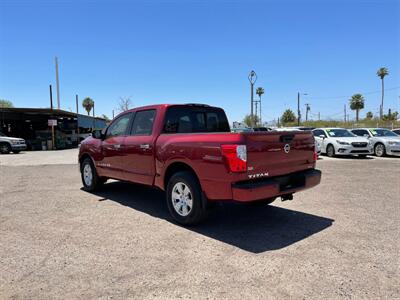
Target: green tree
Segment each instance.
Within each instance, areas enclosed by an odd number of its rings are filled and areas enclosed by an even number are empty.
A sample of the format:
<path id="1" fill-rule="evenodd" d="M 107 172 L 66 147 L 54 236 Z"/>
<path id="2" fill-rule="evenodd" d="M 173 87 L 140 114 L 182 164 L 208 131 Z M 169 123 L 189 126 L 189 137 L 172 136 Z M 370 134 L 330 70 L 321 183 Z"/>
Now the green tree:
<path id="1" fill-rule="evenodd" d="M 396 121 L 398 117 L 398 113 L 397 111 L 391 112 L 391 110 L 390 108 L 387 115 L 383 115 L 382 119 L 385 121 Z"/>
<path id="2" fill-rule="evenodd" d="M 359 119 L 359 111 L 364 108 L 364 97 L 360 94 L 355 94 L 349 99 L 350 105 L 350 109 L 356 111 L 356 120 L 358 123 Z"/>
<path id="3" fill-rule="evenodd" d="M 91 111 L 94 105 L 94 101 L 89 97 L 87 97 L 83 100 L 82 105 L 87 112 L 88 115 L 90 115 L 90 111 Z"/>
<path id="4" fill-rule="evenodd" d="M 287 123 L 294 122 L 296 121 L 296 117 L 294 113 L 291 109 L 286 109 L 288 110 L 285 110 L 281 117 L 280 121 L 284 124 Z"/>
<path id="5" fill-rule="evenodd" d="M 380 115 L 381 120 L 383 116 L 383 112 L 384 94 L 384 77 L 390 74 L 387 68 L 383 67 L 380 67 L 377 72 L 377 76 L 380 77 L 381 81 L 381 98 Z"/>
<path id="6" fill-rule="evenodd" d="M 366 115 L 366 119 L 370 119 L 369 120 L 373 119 L 373 113 L 370 111 L 368 111 Z"/>
<path id="7" fill-rule="evenodd" d="M 249 127 L 253 127 L 254 125 L 252 124 L 258 124 L 259 120 L 259 117 L 255 115 L 251 116 L 252 115 L 246 115 L 243 120 L 243 124 L 244 123 Z"/>
<path id="8" fill-rule="evenodd" d="M 0 99 L 0 107 L 3 108 L 10 108 L 14 107 L 12 102 L 8 100 L 2 99 Z"/>

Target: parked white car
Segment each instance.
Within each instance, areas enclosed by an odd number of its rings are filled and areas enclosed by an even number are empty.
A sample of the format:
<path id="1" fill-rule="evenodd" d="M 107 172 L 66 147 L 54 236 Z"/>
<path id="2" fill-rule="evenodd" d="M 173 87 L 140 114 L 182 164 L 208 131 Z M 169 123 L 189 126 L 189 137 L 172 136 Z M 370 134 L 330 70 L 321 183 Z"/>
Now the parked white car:
<path id="1" fill-rule="evenodd" d="M 23 150 L 25 150 L 27 147 L 25 140 L 20 138 L 9 137 L 4 134 L 5 133 L 0 132 L 0 153 L 5 154 L 7 154 L 11 152 L 11 151 L 16 154 Z"/>
<path id="2" fill-rule="evenodd" d="M 400 137 L 393 132 L 387 129 L 379 128 L 358 128 L 350 131 L 355 135 L 369 138 L 372 143 L 372 146 L 374 150 L 374 154 L 379 157 L 387 155 L 400 156 Z"/>
<path id="3" fill-rule="evenodd" d="M 343 128 L 318 128 L 313 130 L 313 132 L 315 139 L 320 146 L 322 154 L 326 154 L 327 156 L 332 157 L 339 155 L 352 155 L 365 156 L 373 154 L 373 150 L 371 142 L 368 138 L 364 137 L 359 137 L 352 133 L 348 130 Z"/>

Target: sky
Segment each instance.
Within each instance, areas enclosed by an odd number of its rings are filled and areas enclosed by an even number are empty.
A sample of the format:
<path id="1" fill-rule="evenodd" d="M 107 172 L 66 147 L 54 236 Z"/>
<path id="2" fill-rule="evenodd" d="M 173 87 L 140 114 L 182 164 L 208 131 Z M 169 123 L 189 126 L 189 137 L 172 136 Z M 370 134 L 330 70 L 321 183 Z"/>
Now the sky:
<path id="1" fill-rule="evenodd" d="M 286 108 L 297 111 L 297 93 L 306 94 L 301 96 L 301 110 L 305 116 L 305 102 L 311 105 L 311 118 L 336 119 L 343 118 L 344 107 L 353 93 L 362 93 L 365 98 L 365 109 L 360 113 L 363 117 L 368 110 L 377 115 L 379 109 L 381 83 L 375 72 L 380 67 L 388 67 L 390 74 L 385 79 L 385 112 L 389 108 L 400 111 L 400 0 L 283 0 L 279 1 L 235 0 L 149 0 L 145 1 L 109 0 L 62 0 L 0 0 L 0 99 L 11 100 L 16 107 L 49 107 L 49 84 L 53 84 L 53 98 L 55 99 L 55 74 L 54 57 L 58 56 L 59 66 L 61 109 L 75 111 L 75 94 L 81 99 L 89 96 L 95 101 L 96 115 L 106 114 L 110 117 L 117 108 L 120 97 L 130 97 L 134 107 L 158 103 L 204 103 L 224 108 L 230 121 L 241 121 L 250 111 L 250 88 L 247 76 L 252 69 L 259 75 L 255 87 L 261 86 L 266 90 L 262 100 L 263 121 L 277 119 Z M 350 112 L 350 117 L 354 119 L 354 112 Z"/>

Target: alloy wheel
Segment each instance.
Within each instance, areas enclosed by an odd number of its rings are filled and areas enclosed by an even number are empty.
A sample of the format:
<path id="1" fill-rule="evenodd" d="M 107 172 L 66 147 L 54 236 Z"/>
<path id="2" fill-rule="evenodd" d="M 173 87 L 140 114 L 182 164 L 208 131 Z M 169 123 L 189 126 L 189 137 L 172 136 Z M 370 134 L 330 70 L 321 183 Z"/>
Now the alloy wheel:
<path id="1" fill-rule="evenodd" d="M 172 190 L 172 195 L 171 200 L 175 211 L 181 216 L 185 217 L 189 215 L 192 209 L 193 205 L 193 198 L 192 193 L 190 189 L 185 183 L 181 182 L 177 182 L 174 186 Z"/>
<path id="2" fill-rule="evenodd" d="M 83 178 L 86 185 L 87 186 L 91 186 L 93 179 L 93 174 L 92 169 L 90 165 L 91 164 L 85 164 L 84 168 L 83 169 Z"/>

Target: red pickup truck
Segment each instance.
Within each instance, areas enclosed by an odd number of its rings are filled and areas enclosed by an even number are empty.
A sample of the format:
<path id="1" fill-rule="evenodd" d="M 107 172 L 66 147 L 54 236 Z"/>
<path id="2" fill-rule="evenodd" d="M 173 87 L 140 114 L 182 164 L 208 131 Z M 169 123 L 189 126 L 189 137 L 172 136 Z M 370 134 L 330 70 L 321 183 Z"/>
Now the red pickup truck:
<path id="1" fill-rule="evenodd" d="M 172 105 L 164 104 L 137 108 L 124 112 L 117 116 L 105 130 L 96 132 L 82 142 L 79 153 L 79 160 L 82 180 L 85 190 L 93 191 L 110 178 L 157 187 L 166 192 L 167 205 L 171 215 L 179 223 L 187 225 L 197 223 L 206 215 L 207 207 L 212 201 L 223 200 L 234 200 L 243 202 L 270 203 L 280 196 L 283 200 L 292 199 L 294 193 L 314 186 L 320 183 L 321 172 L 315 169 L 316 157 L 314 138 L 311 132 L 292 131 L 231 133 L 228 121 L 224 111 L 220 108 L 197 104 Z"/>

